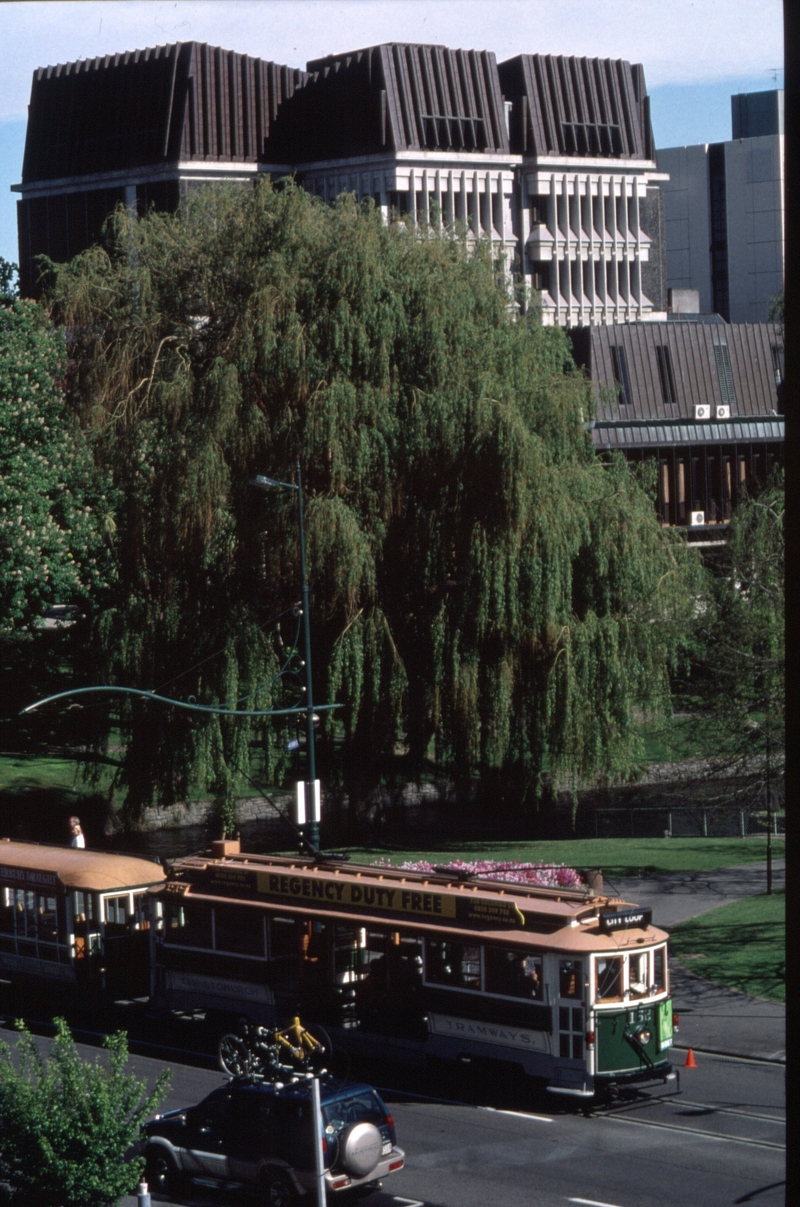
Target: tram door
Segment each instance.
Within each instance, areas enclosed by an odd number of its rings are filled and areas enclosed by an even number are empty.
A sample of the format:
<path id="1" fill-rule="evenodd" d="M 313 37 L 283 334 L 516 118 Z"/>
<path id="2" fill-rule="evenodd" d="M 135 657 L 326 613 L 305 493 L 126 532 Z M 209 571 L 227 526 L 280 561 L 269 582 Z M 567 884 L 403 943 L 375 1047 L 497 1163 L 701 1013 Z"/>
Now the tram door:
<path id="1" fill-rule="evenodd" d="M 584 1060 L 585 1024 L 583 984 L 584 980 L 583 960 L 577 959 L 560 959 L 559 964 L 559 995 L 557 1004 L 558 1026 L 558 1056 L 563 1059 Z"/>

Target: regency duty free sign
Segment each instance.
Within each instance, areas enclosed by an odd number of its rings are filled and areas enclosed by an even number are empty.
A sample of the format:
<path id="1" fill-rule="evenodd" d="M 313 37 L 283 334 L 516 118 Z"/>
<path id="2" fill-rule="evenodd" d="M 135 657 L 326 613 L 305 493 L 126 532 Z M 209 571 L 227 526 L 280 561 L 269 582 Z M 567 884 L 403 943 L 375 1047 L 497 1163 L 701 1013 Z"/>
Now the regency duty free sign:
<path id="1" fill-rule="evenodd" d="M 335 908 L 399 916 L 411 916 L 460 924 L 468 923 L 506 928 L 524 926 L 525 920 L 515 903 L 471 894 L 467 897 L 445 892 L 429 891 L 424 887 L 398 885 L 394 883 L 377 884 L 366 880 L 362 883 L 336 876 L 250 869 L 225 865 L 208 866 L 194 881 L 201 889 L 217 894 L 291 900 L 306 907 L 325 909 Z"/>

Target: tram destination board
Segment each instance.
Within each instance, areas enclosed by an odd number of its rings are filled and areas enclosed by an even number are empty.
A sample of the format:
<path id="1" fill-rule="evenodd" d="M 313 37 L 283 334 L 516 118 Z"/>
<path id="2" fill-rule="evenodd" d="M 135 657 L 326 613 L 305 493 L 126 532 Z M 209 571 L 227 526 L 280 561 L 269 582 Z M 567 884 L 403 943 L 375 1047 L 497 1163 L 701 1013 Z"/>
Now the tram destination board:
<path id="1" fill-rule="evenodd" d="M 392 884 L 358 883 L 352 880 L 288 872 L 250 869 L 223 864 L 210 866 L 193 872 L 191 878 L 193 888 L 201 893 L 302 904 L 303 908 L 323 909 L 339 908 L 405 918 L 415 917 L 432 922 L 455 925 L 475 924 L 510 929 L 525 926 L 526 919 L 514 901 L 475 895 L 462 897 L 421 887 Z"/>
<path id="2" fill-rule="evenodd" d="M 646 928 L 652 924 L 652 909 L 648 907 L 636 907 L 600 914 L 599 925 L 601 933 L 609 933 L 623 929 L 638 928 Z"/>

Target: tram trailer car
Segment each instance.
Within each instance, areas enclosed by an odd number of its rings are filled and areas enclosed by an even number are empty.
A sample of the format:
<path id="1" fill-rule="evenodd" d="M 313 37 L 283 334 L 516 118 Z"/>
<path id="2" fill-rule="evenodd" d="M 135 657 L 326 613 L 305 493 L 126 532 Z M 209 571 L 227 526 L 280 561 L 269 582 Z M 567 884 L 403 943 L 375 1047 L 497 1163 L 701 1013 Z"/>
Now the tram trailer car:
<path id="1" fill-rule="evenodd" d="M 266 1026 L 283 1025 L 298 1013 L 309 1023 L 323 1023 L 337 1045 L 362 1055 L 407 1062 L 488 1061 L 546 1083 L 549 1091 L 582 1099 L 601 1097 L 628 1083 L 665 1082 L 674 1078 L 668 1055 L 674 1033 L 665 932 L 652 926 L 651 910 L 591 890 L 551 889 L 437 873 L 241 853 L 237 842 L 214 843 L 210 853 L 174 861 L 164 884 L 151 890 L 157 923 L 151 931 L 152 1003 L 166 1011 L 203 1012 L 224 1031 L 238 1018 Z"/>
<path id="2" fill-rule="evenodd" d="M 13 841 L 5 837 L 0 840 L 0 975 L 5 990 L 30 989 L 42 993 L 49 988 L 62 1002 L 65 996 L 90 1006 L 118 998 L 144 996 L 149 993 L 149 888 L 164 881 L 165 873 L 161 865 L 139 857 Z"/>

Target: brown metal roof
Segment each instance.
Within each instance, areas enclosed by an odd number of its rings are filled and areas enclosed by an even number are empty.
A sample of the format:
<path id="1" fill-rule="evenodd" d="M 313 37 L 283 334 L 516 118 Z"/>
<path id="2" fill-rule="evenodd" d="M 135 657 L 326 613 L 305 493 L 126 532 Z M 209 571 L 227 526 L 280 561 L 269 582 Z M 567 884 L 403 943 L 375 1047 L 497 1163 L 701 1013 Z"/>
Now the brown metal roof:
<path id="1" fill-rule="evenodd" d="M 32 84 L 22 178 L 27 183 L 189 161 L 259 162 L 280 104 L 306 81 L 305 72 L 198 42 L 185 42 L 36 69 Z"/>
<path id="2" fill-rule="evenodd" d="M 495 54 L 487 51 L 452 49 L 439 45 L 389 43 L 307 62 L 311 80 L 281 110 L 267 151 L 273 160 L 298 164 L 372 154 L 413 150 L 508 153 L 509 147 Z"/>
<path id="3" fill-rule="evenodd" d="M 0 881 L 36 887 L 37 880 L 27 873 L 39 872 L 55 875 L 59 883 L 67 888 L 102 892 L 119 889 L 130 889 L 159 883 L 165 879 L 165 872 L 160 865 L 140 857 L 36 844 L 15 842 L 8 839 L 0 839 Z M 20 873 L 19 879 L 13 875 L 16 870 Z"/>
<path id="4" fill-rule="evenodd" d="M 524 54 L 505 61 L 497 67 L 504 98 L 512 102 L 511 151 L 515 153 L 533 156 L 560 155 L 655 160 L 655 153 L 643 67 L 623 60 L 531 54 Z"/>
<path id="5" fill-rule="evenodd" d="M 695 422 L 694 406 L 711 405 L 710 419 L 714 419 L 717 406 L 730 404 L 730 419 L 777 419 L 781 408 L 772 350 L 782 348 L 783 337 L 776 324 L 737 324 L 667 321 L 576 328 L 570 333 L 577 363 L 586 368 L 592 381 L 597 420 L 609 422 L 652 421 Z M 631 396 L 626 402 L 617 385 L 612 347 L 624 350 Z M 667 349 L 675 393 L 671 405 L 666 398 L 659 366 L 660 349 Z M 731 367 L 728 387 L 722 379 L 725 362 Z"/>

